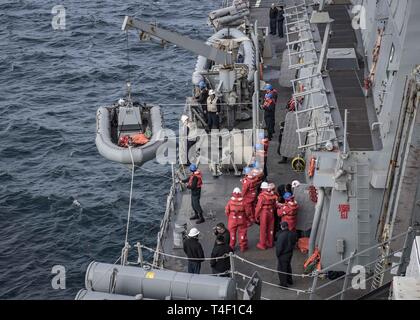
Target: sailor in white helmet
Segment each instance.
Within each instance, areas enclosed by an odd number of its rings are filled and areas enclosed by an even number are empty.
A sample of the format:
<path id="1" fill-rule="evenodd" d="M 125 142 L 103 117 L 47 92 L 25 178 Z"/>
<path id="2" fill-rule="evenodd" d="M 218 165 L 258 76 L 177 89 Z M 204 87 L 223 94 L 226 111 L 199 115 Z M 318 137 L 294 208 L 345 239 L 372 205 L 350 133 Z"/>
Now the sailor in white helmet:
<path id="1" fill-rule="evenodd" d="M 204 260 L 204 254 L 203 249 L 200 243 L 198 237 L 200 232 L 197 228 L 193 228 L 188 232 L 188 237 L 184 240 L 183 247 L 185 253 L 188 258 L 188 273 L 199 274 L 201 269 L 201 264 Z"/>

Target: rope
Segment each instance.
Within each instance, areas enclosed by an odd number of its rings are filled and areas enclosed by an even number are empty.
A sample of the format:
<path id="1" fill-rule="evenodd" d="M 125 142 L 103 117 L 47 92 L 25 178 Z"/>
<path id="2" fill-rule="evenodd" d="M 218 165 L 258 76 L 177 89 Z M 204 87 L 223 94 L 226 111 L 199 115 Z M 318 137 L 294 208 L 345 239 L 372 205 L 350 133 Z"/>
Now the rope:
<path id="1" fill-rule="evenodd" d="M 296 289 L 288 287 L 284 287 L 270 282 L 264 281 L 262 281 L 264 284 L 279 288 L 284 289 L 290 291 L 296 292 L 298 294 L 302 293 L 307 294 L 311 293 L 310 292 L 309 290 L 304 290 Z M 247 275 L 241 273 L 237 271 L 235 271 L 235 275 L 236 274 L 243 277 L 244 278 L 251 279 L 251 277 Z"/>
<path id="2" fill-rule="evenodd" d="M 177 258 L 177 259 L 193 261 L 197 260 L 202 261 L 210 261 L 220 259 L 224 259 L 230 257 L 229 253 L 222 256 L 213 258 L 191 258 L 173 255 L 161 252 L 159 252 L 151 248 L 141 245 L 142 248 L 147 250 L 151 252 L 157 253 L 157 254 L 172 258 Z"/>
<path id="3" fill-rule="evenodd" d="M 262 265 L 260 265 L 245 259 L 239 256 L 235 255 L 234 256 L 234 257 L 241 261 L 262 269 L 279 274 L 291 275 L 292 276 L 304 278 L 307 277 L 314 277 L 314 274 L 296 274 L 284 272 L 269 268 Z"/>
<path id="4" fill-rule="evenodd" d="M 128 210 L 127 223 L 126 229 L 125 244 L 128 244 L 128 240 L 129 224 L 131 216 L 131 210 L 132 196 L 133 190 L 134 174 L 135 168 L 134 161 L 131 149 L 133 147 L 129 146 L 128 148 L 129 150 L 132 163 L 131 181 L 130 188 L 129 206 Z"/>

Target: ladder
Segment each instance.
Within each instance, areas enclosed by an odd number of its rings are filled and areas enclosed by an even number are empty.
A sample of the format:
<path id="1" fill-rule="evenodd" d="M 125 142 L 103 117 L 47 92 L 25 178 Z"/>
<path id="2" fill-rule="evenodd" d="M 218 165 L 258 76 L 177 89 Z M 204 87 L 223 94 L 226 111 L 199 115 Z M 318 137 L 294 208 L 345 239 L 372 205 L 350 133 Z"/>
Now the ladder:
<path id="1" fill-rule="evenodd" d="M 369 193 L 370 187 L 369 164 L 367 159 L 360 159 L 356 166 L 356 193 L 357 215 L 357 251 L 360 252 L 366 251 L 365 253 L 357 255 L 359 265 L 369 265 L 370 255 L 368 250 L 371 246 L 371 230 L 370 208 Z"/>
<path id="2" fill-rule="evenodd" d="M 292 80 L 293 94 L 295 105 L 295 112 L 299 145 L 298 149 L 303 150 L 308 148 L 321 146 L 336 139 L 334 123 L 330 114 L 333 107 L 329 105 L 327 94 L 324 84 L 322 74 L 316 70 L 319 63 L 314 39 L 312 34 L 309 14 L 307 8 L 308 5 L 305 0 L 300 3 L 285 9 L 285 18 L 287 45 L 289 61 L 289 69 L 299 70 L 305 68 L 310 69 L 311 75 Z M 315 137 L 314 142 L 306 143 L 308 137 Z M 319 111 L 322 116 L 316 116 Z M 300 48 L 295 52 L 296 46 Z M 298 62 L 295 63 L 296 57 Z"/>

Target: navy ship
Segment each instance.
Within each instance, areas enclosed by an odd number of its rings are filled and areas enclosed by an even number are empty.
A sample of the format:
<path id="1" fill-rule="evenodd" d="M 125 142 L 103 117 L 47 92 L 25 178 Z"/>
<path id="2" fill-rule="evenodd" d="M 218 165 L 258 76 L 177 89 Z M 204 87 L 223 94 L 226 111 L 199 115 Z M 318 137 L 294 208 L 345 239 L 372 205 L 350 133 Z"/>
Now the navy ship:
<path id="1" fill-rule="evenodd" d="M 419 96 L 420 84 L 419 29 L 420 2 L 413 0 L 344 0 L 326 1 L 294 0 L 275 2 L 264 0 L 224 1 L 221 8 L 208 14 L 208 22 L 215 32 L 205 43 L 154 24 L 126 16 L 122 29 L 128 32 L 139 32 L 140 38 L 173 44 L 199 55 L 192 76 L 192 97 L 187 97 L 176 138 L 178 145 L 176 161 L 171 162 L 173 179 L 155 248 L 126 243 L 116 264 L 92 262 L 87 269 L 85 288 L 78 293 L 76 299 L 199 299 L 212 300 L 235 299 L 252 300 L 319 299 L 419 299 L 420 275 L 419 241 L 420 203 L 420 131 Z M 278 184 L 293 183 L 293 195 L 299 205 L 296 227 L 300 240 L 292 255 L 292 273 L 278 271 L 275 248 L 257 249 L 260 230 L 256 223 L 248 228 L 248 249 L 229 253 L 230 269 L 222 276 L 212 275 L 210 254 L 215 241 L 214 228 L 218 222 L 226 223 L 225 206 L 234 188 L 241 186 L 241 177 L 249 166 L 258 175 L 266 166 L 266 181 Z M 275 113 L 275 133 L 268 146 L 266 161 L 259 161 L 259 149 L 267 129 L 262 108 L 268 83 L 278 91 Z M 182 182 L 189 176 L 189 163 L 197 164 L 202 176 L 201 204 L 205 222 L 197 225 L 192 219 L 191 195 Z M 205 256 L 200 275 L 187 273 L 187 259 L 183 250 L 183 239 L 194 228 L 198 229 Z M 216 95 L 220 105 L 218 129 L 211 130 L 197 93 L 203 84 Z M 282 7 L 284 37 L 271 34 L 269 12 L 271 7 Z M 279 273 L 292 276 L 293 286 L 279 285 Z M 129 250 L 137 251 L 138 261 L 128 261 Z M 145 261 L 142 254 L 146 250 L 153 254 L 153 261 Z M 167 136 L 166 141 L 168 150 L 174 142 Z M 166 148 L 163 139 L 158 147 Z M 135 164 L 132 160 L 133 178 Z"/>

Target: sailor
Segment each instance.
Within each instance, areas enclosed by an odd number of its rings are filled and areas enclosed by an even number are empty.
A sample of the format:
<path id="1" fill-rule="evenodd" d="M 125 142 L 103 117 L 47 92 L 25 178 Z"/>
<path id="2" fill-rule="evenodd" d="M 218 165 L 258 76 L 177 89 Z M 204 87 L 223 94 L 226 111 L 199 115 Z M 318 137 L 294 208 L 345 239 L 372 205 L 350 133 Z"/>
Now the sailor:
<path id="1" fill-rule="evenodd" d="M 247 250 L 248 246 L 247 233 L 248 223 L 245 211 L 245 207 L 243 202 L 242 193 L 238 187 L 233 190 L 232 196 L 228 202 L 225 208 L 225 212 L 228 219 L 228 228 L 231 236 L 230 241 L 230 247 L 234 250 L 236 243 L 236 235 L 238 231 L 240 251 L 243 252 Z"/>
<path id="2" fill-rule="evenodd" d="M 275 132 L 274 128 L 275 124 L 275 102 L 273 98 L 273 94 L 272 93 L 268 93 L 265 97 L 264 103 L 262 108 L 264 111 L 264 119 L 267 127 L 268 135 L 268 140 L 271 141 L 272 137 Z"/>
<path id="3" fill-rule="evenodd" d="M 285 21 L 284 14 L 284 7 L 282 6 L 280 6 L 280 8 L 278 12 L 278 18 L 277 22 L 278 26 L 278 34 L 280 38 L 283 38 L 284 36 L 284 31 L 283 33 L 284 25 L 284 19 Z"/>
<path id="4" fill-rule="evenodd" d="M 258 201 L 256 206 L 255 221 L 260 223 L 260 237 L 259 242 L 257 245 L 257 249 L 265 250 L 274 246 L 274 214 L 276 206 L 276 202 L 277 198 L 269 189 L 269 185 L 267 182 L 263 182 L 261 186 L 261 192 L 258 197 Z"/>
<path id="5" fill-rule="evenodd" d="M 231 268 L 230 264 L 230 260 L 229 253 L 232 252 L 232 248 L 229 246 L 228 242 L 225 242 L 223 235 L 218 235 L 214 246 L 211 254 L 211 258 L 217 258 L 210 261 L 210 265 L 212 269 L 212 274 L 217 274 L 223 277 L 227 277 L 230 275 L 226 272 Z"/>
<path id="6" fill-rule="evenodd" d="M 271 84 L 266 84 L 264 88 L 266 94 L 271 93 L 273 96 L 273 101 L 274 99 L 275 103 L 277 103 L 278 97 L 278 91 L 276 89 L 275 90 Z"/>
<path id="7" fill-rule="evenodd" d="M 214 229 L 214 233 L 216 237 L 222 235 L 224 239 L 224 242 L 227 244 L 229 244 L 230 240 L 230 233 L 228 229 L 227 229 L 223 223 L 218 223 Z"/>
<path id="8" fill-rule="evenodd" d="M 269 13 L 270 25 L 270 34 L 275 35 L 276 35 L 276 27 L 278 15 L 278 10 L 274 3 L 272 3 Z"/>
<path id="9" fill-rule="evenodd" d="M 251 169 L 247 167 L 245 171 L 246 176 L 241 180 L 242 184 L 242 194 L 245 212 L 248 222 L 249 226 L 254 223 L 255 209 L 255 205 L 257 197 L 257 176 L 253 175 Z"/>
<path id="10" fill-rule="evenodd" d="M 207 99 L 207 122 L 209 130 L 212 130 L 213 128 L 220 129 L 219 118 L 220 109 L 220 105 L 218 102 L 218 97 L 216 96 L 216 92 L 213 90 L 209 90 L 209 95 Z"/>
<path id="11" fill-rule="evenodd" d="M 196 99 L 198 103 L 200 103 L 204 116 L 207 117 L 207 99 L 209 95 L 209 91 L 207 88 L 206 82 L 203 80 L 202 79 L 199 83 L 198 88 L 199 89 L 195 96 L 195 100 Z"/>
<path id="12" fill-rule="evenodd" d="M 186 238 L 183 243 L 183 249 L 187 257 L 189 258 L 188 263 L 188 273 L 199 274 L 201 269 L 201 264 L 204 260 L 204 254 L 203 249 L 199 241 L 198 237 L 200 233 L 198 229 L 192 228 L 189 232 Z"/>
<path id="13" fill-rule="evenodd" d="M 281 222 L 281 230 L 277 233 L 276 248 L 276 254 L 278 262 L 278 268 L 279 274 L 280 286 L 287 287 L 293 284 L 291 263 L 292 258 L 297 239 L 296 233 L 289 230 L 288 222 Z"/>
<path id="14" fill-rule="evenodd" d="M 261 134 L 259 136 L 261 143 L 262 147 L 263 145 L 263 150 L 261 151 L 259 151 L 263 153 L 263 158 L 258 160 L 261 162 L 263 162 L 264 166 L 264 179 L 267 179 L 268 174 L 267 167 L 268 154 L 269 144 L 270 141 L 269 140 L 262 131 Z"/>
<path id="15" fill-rule="evenodd" d="M 187 154 L 186 165 L 190 165 L 191 164 L 190 159 L 190 149 L 197 143 L 198 135 L 198 129 L 196 123 L 190 120 L 190 118 L 186 115 L 182 115 L 181 118 L 181 122 L 186 129 L 187 141 Z"/>
<path id="16" fill-rule="evenodd" d="M 287 157 L 282 156 L 281 151 L 281 147 L 283 134 L 284 130 L 285 122 L 281 122 L 280 125 L 279 135 L 278 140 L 278 147 L 277 152 L 281 159 L 278 163 L 281 164 L 287 163 L 288 159 Z"/>
<path id="17" fill-rule="evenodd" d="M 197 220 L 195 224 L 200 224 L 206 221 L 203 216 L 203 211 L 200 204 L 201 190 L 203 182 L 202 180 L 202 176 L 200 171 L 195 164 L 191 164 L 189 168 L 192 174 L 186 179 L 181 182 L 188 183 L 187 188 L 191 190 L 191 200 L 192 208 L 195 214 L 189 220 Z"/>
<path id="18" fill-rule="evenodd" d="M 278 217 L 280 217 L 282 222 L 286 221 L 288 223 L 288 227 L 290 231 L 296 232 L 297 218 L 298 209 L 299 207 L 292 194 L 288 192 L 287 192 L 283 195 L 284 203 L 277 203 L 277 213 Z"/>

